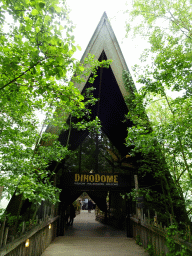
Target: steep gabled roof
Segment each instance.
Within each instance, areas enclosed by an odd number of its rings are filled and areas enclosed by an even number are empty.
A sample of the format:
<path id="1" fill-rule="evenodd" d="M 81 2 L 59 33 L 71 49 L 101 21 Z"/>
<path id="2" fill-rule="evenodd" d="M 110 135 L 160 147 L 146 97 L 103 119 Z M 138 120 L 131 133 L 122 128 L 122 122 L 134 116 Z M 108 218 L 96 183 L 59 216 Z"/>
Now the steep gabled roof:
<path id="1" fill-rule="evenodd" d="M 84 93 L 86 88 L 91 87 L 95 88 L 93 94 L 95 98 L 99 99 L 95 106 L 91 106 L 92 118 L 93 120 L 97 115 L 101 121 L 102 129 L 113 144 L 124 157 L 127 154 L 128 150 L 125 145 L 125 139 L 127 136 L 127 127 L 129 127 L 133 124 L 128 120 L 125 121 L 125 116 L 128 112 L 128 109 L 124 99 L 127 94 L 124 86 L 122 74 L 124 70 L 129 71 L 117 40 L 106 14 L 104 13 L 81 59 L 81 63 L 90 54 L 94 55 L 96 60 L 111 59 L 112 62 L 109 68 L 98 68 L 97 75 L 93 84 L 89 84 L 88 78 L 84 83 L 74 85 L 79 89 L 81 93 Z M 73 130 L 71 133 L 70 140 L 71 149 L 75 149 L 84 139 L 88 135 L 88 131 L 77 131 Z M 64 132 L 60 134 L 59 140 L 64 146 L 68 133 Z"/>
<path id="2" fill-rule="evenodd" d="M 122 76 L 123 70 L 129 71 L 121 50 L 118 42 L 106 13 L 104 12 L 95 30 L 81 59 L 82 64 L 89 53 L 95 56 L 95 59 L 100 59 L 102 52 L 106 59 L 110 59 L 114 61 L 110 65 L 110 69 L 111 73 L 109 78 L 113 80 L 112 84 L 116 83 L 120 93 L 119 97 L 115 97 L 117 101 L 121 102 L 121 106 L 119 106 L 119 112 L 124 104 L 124 108 L 123 115 L 127 114 L 128 110 L 125 103 L 121 101 L 127 93 L 125 89 Z M 88 76 L 84 83 L 74 85 L 82 92 L 88 85 Z M 46 130 L 46 132 L 59 133 L 59 131 L 56 127 L 49 125 Z M 109 133 L 103 126 L 103 129 L 110 138 Z M 97 80 L 94 84 L 95 87 L 99 87 L 97 85 L 98 81 Z M 110 92 L 112 88 L 108 87 L 108 91 Z M 107 76 L 109 77 L 109 74 L 104 77 L 109 80 Z M 98 95 L 93 95 L 97 98 L 98 98 Z M 115 93 L 113 89 L 115 95 L 117 92 L 117 88 Z M 65 144 L 64 139 L 63 140 L 63 144 Z M 83 137 L 85 138 L 85 133 Z M 99 70 L 98 74 L 101 71 Z"/>
<path id="3" fill-rule="evenodd" d="M 94 55 L 96 60 L 100 58 L 102 52 L 104 51 L 107 59 L 109 60 L 109 59 L 113 60 L 111 67 L 112 70 L 118 85 L 123 96 L 127 94 L 123 83 L 122 74 L 123 70 L 129 71 L 121 50 L 118 42 L 113 30 L 111 26 L 108 18 L 106 12 L 104 12 L 101 18 L 99 23 L 96 28 L 94 33 L 81 59 L 82 63 L 86 57 L 87 57 L 89 53 Z M 82 91 L 87 81 L 86 82 L 80 85 L 76 85 L 79 90 Z"/>

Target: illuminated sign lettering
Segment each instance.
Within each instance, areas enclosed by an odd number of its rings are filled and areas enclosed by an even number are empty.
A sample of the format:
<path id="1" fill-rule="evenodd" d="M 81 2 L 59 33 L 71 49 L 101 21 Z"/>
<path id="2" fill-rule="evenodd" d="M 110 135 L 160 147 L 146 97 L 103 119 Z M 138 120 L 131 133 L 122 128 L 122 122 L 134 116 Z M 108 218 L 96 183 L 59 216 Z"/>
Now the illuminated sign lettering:
<path id="1" fill-rule="evenodd" d="M 108 185 L 106 184 L 114 185 L 118 185 L 118 175 L 114 175 L 100 174 L 75 174 L 74 183 L 77 184 L 85 184 L 98 185 L 96 184 L 103 185 Z"/>

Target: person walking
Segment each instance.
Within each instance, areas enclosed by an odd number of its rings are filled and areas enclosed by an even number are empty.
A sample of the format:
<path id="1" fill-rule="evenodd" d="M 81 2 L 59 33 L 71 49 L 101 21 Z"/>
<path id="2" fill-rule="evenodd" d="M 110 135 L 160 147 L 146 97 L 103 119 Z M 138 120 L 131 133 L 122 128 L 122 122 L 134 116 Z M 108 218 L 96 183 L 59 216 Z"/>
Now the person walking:
<path id="1" fill-rule="evenodd" d="M 73 221 L 75 217 L 75 209 L 72 203 L 70 206 L 70 218 L 69 225 L 72 226 L 73 225 Z"/>
<path id="2" fill-rule="evenodd" d="M 69 223 L 70 211 L 70 205 L 68 205 L 66 211 L 66 224 L 68 227 Z"/>
<path id="3" fill-rule="evenodd" d="M 93 205 L 91 200 L 89 200 L 88 203 L 88 211 L 90 214 L 93 206 Z"/>

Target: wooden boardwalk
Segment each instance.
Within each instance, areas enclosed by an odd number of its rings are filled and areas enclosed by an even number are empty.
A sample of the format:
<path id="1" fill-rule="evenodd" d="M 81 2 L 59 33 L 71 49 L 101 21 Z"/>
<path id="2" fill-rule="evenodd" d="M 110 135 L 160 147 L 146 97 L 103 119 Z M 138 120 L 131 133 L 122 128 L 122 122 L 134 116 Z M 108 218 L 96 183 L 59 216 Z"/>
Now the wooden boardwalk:
<path id="1" fill-rule="evenodd" d="M 117 230 L 113 228 L 95 221 L 95 212 L 89 213 L 86 211 L 81 211 L 81 214 L 75 218 L 73 227 L 69 227 L 64 237 L 57 237 L 50 245 L 41 256 L 91 256 L 89 255 L 97 256 L 102 256 L 106 255 L 111 256 L 117 255 L 122 256 L 148 256 L 148 253 L 145 252 L 143 248 L 136 244 L 134 239 L 127 238 L 125 232 L 120 230 Z"/>

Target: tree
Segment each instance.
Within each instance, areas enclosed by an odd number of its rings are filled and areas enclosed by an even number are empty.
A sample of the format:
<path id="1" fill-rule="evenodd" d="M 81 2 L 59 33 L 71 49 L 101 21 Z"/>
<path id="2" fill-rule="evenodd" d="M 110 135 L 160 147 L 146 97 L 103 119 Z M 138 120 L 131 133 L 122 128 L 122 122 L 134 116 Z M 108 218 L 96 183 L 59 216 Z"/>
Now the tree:
<path id="1" fill-rule="evenodd" d="M 142 58 L 144 62 L 149 53 L 152 53 L 153 58 L 151 63 L 145 67 L 145 76 L 140 81 L 147 85 L 147 89 L 155 93 L 163 94 L 165 87 L 178 92 L 185 90 L 185 95 L 186 97 L 191 95 L 191 55 L 192 33 L 192 27 L 190 22 L 192 13 L 190 1 L 180 0 L 171 1 L 163 0 L 156 1 L 152 0 L 151 1 L 135 0 L 133 3 L 133 7 L 129 14 L 132 21 L 136 18 L 139 19 L 139 26 L 133 26 L 134 33 L 138 33 L 145 38 L 150 43 L 150 47 L 144 51 Z M 129 24 L 127 27 L 127 33 L 132 26 Z"/>
<path id="2" fill-rule="evenodd" d="M 46 200 L 55 204 L 59 199 L 58 195 L 59 191 L 53 184 L 53 177 L 56 170 L 52 170 L 48 167 L 52 161 L 60 161 L 69 154 L 68 145 L 64 148 L 57 139 L 60 129 L 68 129 L 70 125 L 66 121 L 69 116 L 72 117 L 82 118 L 89 115 L 88 104 L 94 104 L 95 100 L 91 97 L 84 103 L 84 98 L 73 84 L 84 81 L 83 77 L 88 76 L 93 73 L 92 81 L 96 74 L 95 70 L 100 66 L 108 66 L 109 62 L 105 60 L 101 63 L 94 59 L 94 56 L 90 56 L 86 59 L 84 64 L 79 62 L 73 58 L 73 53 L 81 47 L 75 45 L 73 33 L 73 25 L 68 16 L 68 10 L 65 1 L 53 0 L 21 0 L 15 1 L 3 0 L 0 5 L 0 18 L 1 22 L 0 43 L 1 58 L 0 63 L 0 137 L 1 139 L 0 150 L 1 171 L 0 176 L 0 185 L 4 187 L 5 191 L 12 193 L 16 190 L 16 194 L 22 194 L 23 199 L 27 199 L 36 204 L 40 204 L 42 200 Z M 98 120 L 84 121 L 77 123 L 79 129 L 84 128 L 92 129 L 98 125 Z M 58 128 L 55 134 L 50 132 L 44 133 L 44 129 L 48 124 Z M 39 121 L 37 117 L 37 112 L 42 114 Z M 42 122 L 43 117 L 47 118 Z"/>
<path id="3" fill-rule="evenodd" d="M 138 77 L 138 81 L 144 85 L 138 94 L 136 93 L 135 103 L 139 101 L 142 107 L 137 109 L 137 114 L 130 116 L 135 124 L 130 130 L 127 139 L 128 146 L 132 143 L 137 146 L 133 149 L 137 151 L 141 150 L 145 155 L 152 150 L 165 158 L 166 162 L 163 166 L 169 170 L 180 195 L 181 201 L 183 196 L 190 190 L 192 185 L 191 162 L 191 151 L 190 147 L 191 135 L 191 114 L 189 110 L 191 107 L 191 80 L 192 70 L 191 53 L 192 37 L 191 14 L 192 16 L 191 2 L 183 0 L 179 1 L 169 1 L 163 0 L 155 1 L 135 0 L 129 13 L 130 17 L 130 22 L 127 26 L 127 33 L 133 27 L 134 33 L 139 33 L 147 39 L 150 44 L 149 49 L 145 50 L 141 58 L 145 65 L 144 70 L 138 69 L 141 74 L 143 70 L 143 74 Z M 149 129 L 149 123 L 145 115 L 140 111 L 143 106 L 147 107 L 147 111 L 151 124 L 151 129 Z M 168 96 L 168 89 L 180 96 L 173 98 Z M 131 26 L 131 20 L 138 20 L 138 26 Z M 150 65 L 146 62 L 148 55 L 152 56 Z M 186 199 L 185 208 L 188 204 Z M 155 143 L 158 142 L 158 147 Z"/>
<path id="4" fill-rule="evenodd" d="M 151 102 L 147 109 L 150 120 L 159 142 L 161 145 L 168 165 L 175 184 L 181 196 L 184 195 L 186 206 L 190 214 L 191 210 L 191 198 L 190 200 L 191 192 L 191 182 L 190 184 L 191 176 L 191 172 L 186 170 L 186 165 L 184 161 L 186 155 L 186 160 L 191 170 L 191 165 L 190 161 L 191 157 L 191 119 L 189 109 L 191 106 L 191 99 L 185 100 L 184 105 L 177 105 L 177 113 L 173 116 L 170 110 L 167 105 L 167 102 L 162 98 L 157 98 Z M 183 151 L 181 149 L 181 145 L 177 137 L 182 138 Z"/>

